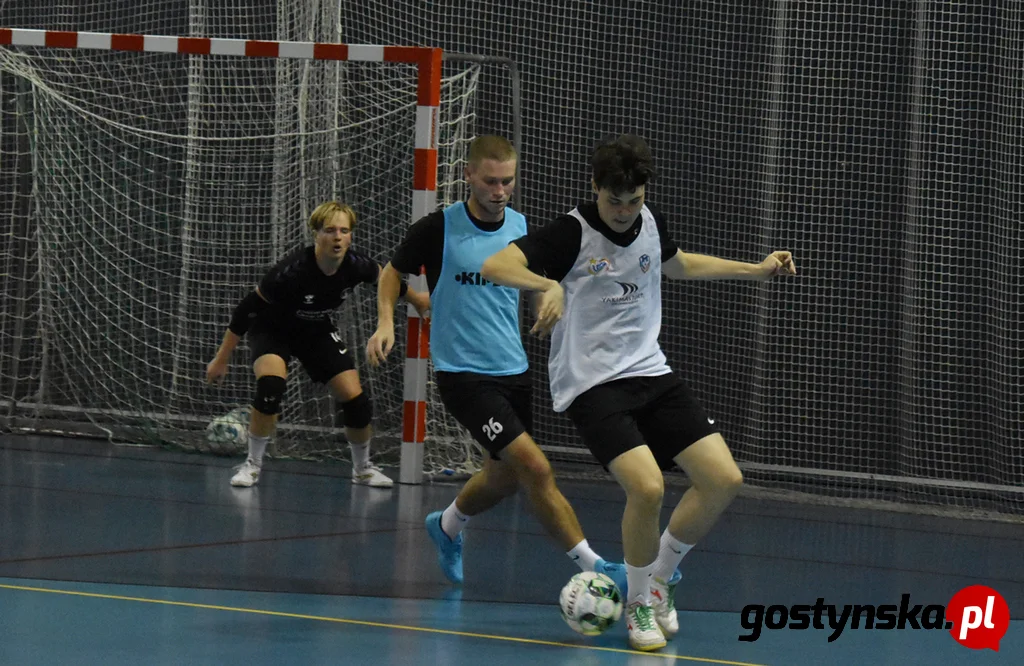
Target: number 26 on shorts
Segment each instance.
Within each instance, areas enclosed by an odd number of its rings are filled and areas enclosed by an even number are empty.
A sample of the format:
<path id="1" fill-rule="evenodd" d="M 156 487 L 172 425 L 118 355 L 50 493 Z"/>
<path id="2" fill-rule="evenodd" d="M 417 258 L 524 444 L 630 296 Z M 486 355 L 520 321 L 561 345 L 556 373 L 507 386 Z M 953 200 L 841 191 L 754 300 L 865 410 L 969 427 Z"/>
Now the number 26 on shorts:
<path id="1" fill-rule="evenodd" d="M 501 424 L 495 421 L 492 416 L 487 423 L 481 427 L 483 431 L 490 441 L 494 441 L 497 435 L 501 433 L 503 429 Z"/>

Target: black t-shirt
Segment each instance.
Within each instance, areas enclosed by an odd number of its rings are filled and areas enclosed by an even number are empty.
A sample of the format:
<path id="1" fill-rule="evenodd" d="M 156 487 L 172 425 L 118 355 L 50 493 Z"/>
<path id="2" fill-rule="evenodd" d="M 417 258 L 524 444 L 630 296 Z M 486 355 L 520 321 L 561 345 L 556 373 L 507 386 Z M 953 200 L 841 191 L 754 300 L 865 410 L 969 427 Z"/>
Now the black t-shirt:
<path id="1" fill-rule="evenodd" d="M 514 241 L 526 257 L 531 271 L 560 282 L 570 271 L 578 258 L 582 239 L 582 229 L 577 219 L 565 213 L 543 227 Z M 591 202 L 578 205 L 578 210 L 590 226 L 618 246 L 627 247 L 638 237 L 643 224 L 643 216 L 639 214 L 631 227 L 623 232 L 616 232 L 600 219 L 596 202 Z M 674 257 L 679 249 L 668 233 L 666 222 L 660 211 L 649 204 L 645 204 L 654 217 L 661 243 L 662 262 Z"/>
<path id="2" fill-rule="evenodd" d="M 445 222 L 443 209 L 425 216 L 411 225 L 405 237 L 396 250 L 391 260 L 391 265 L 401 273 L 419 275 L 421 267 L 425 268 L 429 291 L 433 292 L 438 280 L 442 265 L 445 235 Z M 494 232 L 501 228 L 505 221 L 492 223 L 480 221 L 470 214 L 467 206 L 467 216 L 476 227 L 485 232 Z"/>
<path id="3" fill-rule="evenodd" d="M 282 259 L 268 272 L 259 285 L 259 292 L 271 305 L 258 316 L 258 323 L 287 327 L 330 324 L 334 311 L 343 303 L 348 291 L 361 283 L 374 283 L 378 280 L 379 267 L 377 262 L 362 254 L 351 249 L 347 251 L 337 271 L 331 275 L 326 275 L 317 264 L 313 245 L 292 251 Z"/>

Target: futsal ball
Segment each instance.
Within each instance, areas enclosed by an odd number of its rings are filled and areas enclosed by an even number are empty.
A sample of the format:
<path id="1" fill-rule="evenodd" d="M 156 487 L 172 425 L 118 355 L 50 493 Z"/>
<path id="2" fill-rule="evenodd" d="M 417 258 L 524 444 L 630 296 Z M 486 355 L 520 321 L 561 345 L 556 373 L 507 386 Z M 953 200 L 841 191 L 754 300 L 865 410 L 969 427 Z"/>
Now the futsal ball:
<path id="1" fill-rule="evenodd" d="M 615 623 L 621 615 L 623 607 L 620 592 L 611 578 L 604 574 L 593 572 L 583 572 L 575 574 L 560 592 L 560 604 L 561 614 L 566 623 L 576 632 L 586 636 L 595 636 L 605 631 Z"/>
<path id="2" fill-rule="evenodd" d="M 234 409 L 226 414 L 212 420 L 208 425 L 206 431 L 206 438 L 208 449 L 211 453 L 222 455 L 232 455 L 239 452 L 248 442 L 248 426 L 251 408 L 247 406 Z"/>

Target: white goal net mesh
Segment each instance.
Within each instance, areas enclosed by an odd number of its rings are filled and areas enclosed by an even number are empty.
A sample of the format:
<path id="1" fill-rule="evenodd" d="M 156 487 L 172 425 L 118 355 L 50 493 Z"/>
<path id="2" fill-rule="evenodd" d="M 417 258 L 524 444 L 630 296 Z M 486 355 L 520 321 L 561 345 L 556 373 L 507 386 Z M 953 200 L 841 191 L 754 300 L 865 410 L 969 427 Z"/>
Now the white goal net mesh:
<path id="1" fill-rule="evenodd" d="M 360 219 L 353 246 L 385 264 L 411 221 L 418 68 L 414 65 L 13 47 L 0 49 L 0 87 L 4 157 L 1 178 L 10 226 L 2 247 L 5 294 L 2 334 L 4 396 L 9 415 L 35 426 L 74 431 L 85 427 L 136 440 L 203 448 L 206 423 L 251 400 L 253 381 L 246 345 L 236 350 L 228 380 L 216 388 L 205 385 L 205 367 L 220 340 L 233 307 L 281 256 L 310 240 L 304 226 L 316 204 L 333 198 L 352 204 Z M 309 457 L 346 455 L 325 387 L 308 382 L 297 363 L 293 365 L 274 454 Z M 460 199 L 463 158 L 473 132 L 478 65 L 446 65 L 441 88 L 438 204 Z M 363 374 L 363 384 L 374 400 L 379 453 L 388 459 L 402 433 L 403 348 L 384 370 Z M 372 285 L 356 288 L 337 320 L 361 367 L 366 341 L 376 324 L 376 294 Z M 432 396 L 429 470 L 450 467 L 472 453 Z M 281 37 L 330 39 L 315 32 Z M 404 317 L 398 316 L 398 337 L 404 340 Z"/>

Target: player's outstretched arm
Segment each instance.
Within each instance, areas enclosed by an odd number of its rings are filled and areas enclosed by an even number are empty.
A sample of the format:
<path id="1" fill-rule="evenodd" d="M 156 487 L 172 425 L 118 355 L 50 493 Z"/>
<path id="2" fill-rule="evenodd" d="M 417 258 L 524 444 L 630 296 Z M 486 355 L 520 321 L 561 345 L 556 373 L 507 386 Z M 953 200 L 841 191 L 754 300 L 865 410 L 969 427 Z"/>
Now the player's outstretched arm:
<path id="1" fill-rule="evenodd" d="M 680 280 L 742 279 L 764 281 L 778 275 L 795 275 L 796 269 L 791 253 L 787 251 L 774 251 L 760 263 L 747 263 L 728 260 L 711 256 L 687 253 L 678 250 L 674 256 L 663 263 L 663 274 L 670 278 Z"/>
<path id="2" fill-rule="evenodd" d="M 383 267 L 380 273 L 377 284 L 377 329 L 368 341 L 367 348 L 367 358 L 372 367 L 376 367 L 385 360 L 393 347 L 395 339 L 394 326 L 394 310 L 401 291 L 402 283 L 401 275 L 390 262 Z"/>
<path id="3" fill-rule="evenodd" d="M 511 244 L 485 260 L 481 269 L 481 276 L 489 281 L 505 286 L 526 290 L 536 291 L 540 293 L 540 298 L 537 304 L 537 319 L 530 332 L 546 336 L 562 316 L 564 308 L 564 292 L 559 282 L 539 275 L 529 269 L 526 256 L 517 245 Z"/>
<path id="4" fill-rule="evenodd" d="M 208 384 L 219 383 L 226 375 L 230 358 L 241 338 L 247 331 L 251 321 L 259 312 L 266 308 L 267 303 L 258 288 L 244 298 L 235 308 L 231 320 L 213 360 L 207 365 L 206 378 Z"/>

